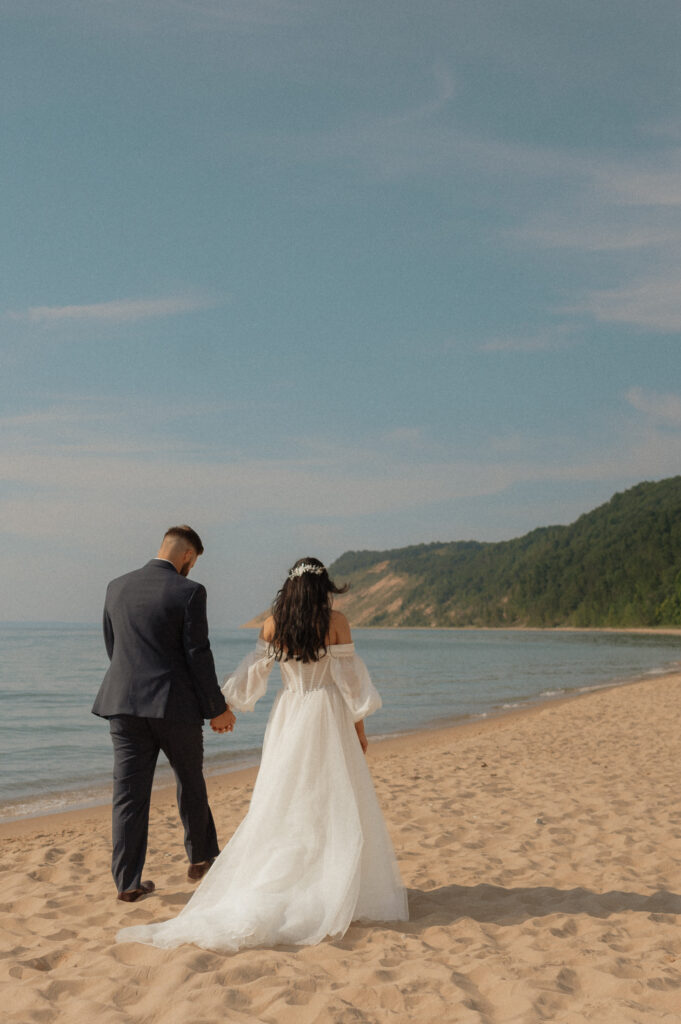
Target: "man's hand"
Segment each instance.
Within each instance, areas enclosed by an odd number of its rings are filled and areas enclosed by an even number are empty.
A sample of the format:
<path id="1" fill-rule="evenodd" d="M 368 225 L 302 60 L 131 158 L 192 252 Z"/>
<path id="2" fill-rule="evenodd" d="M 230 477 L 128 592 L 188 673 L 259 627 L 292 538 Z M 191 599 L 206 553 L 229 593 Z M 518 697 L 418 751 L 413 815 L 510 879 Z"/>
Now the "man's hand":
<path id="1" fill-rule="evenodd" d="M 217 733 L 223 733 L 233 731 L 236 719 L 234 713 L 228 708 L 223 713 L 210 720 L 210 725 L 212 730 Z"/>

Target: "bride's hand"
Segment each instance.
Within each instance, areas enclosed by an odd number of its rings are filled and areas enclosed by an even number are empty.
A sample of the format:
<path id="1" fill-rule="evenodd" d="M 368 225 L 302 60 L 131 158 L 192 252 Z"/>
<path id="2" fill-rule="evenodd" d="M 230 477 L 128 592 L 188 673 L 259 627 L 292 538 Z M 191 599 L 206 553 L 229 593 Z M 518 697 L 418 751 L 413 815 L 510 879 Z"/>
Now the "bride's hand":
<path id="1" fill-rule="evenodd" d="M 355 728 L 363 753 L 367 754 L 366 753 L 368 746 L 368 741 L 365 733 L 363 720 L 355 723 Z"/>
<path id="2" fill-rule="evenodd" d="M 220 733 L 229 732 L 233 731 L 234 725 L 236 720 L 232 711 L 228 707 L 224 712 L 210 720 L 211 729 L 215 732 Z"/>

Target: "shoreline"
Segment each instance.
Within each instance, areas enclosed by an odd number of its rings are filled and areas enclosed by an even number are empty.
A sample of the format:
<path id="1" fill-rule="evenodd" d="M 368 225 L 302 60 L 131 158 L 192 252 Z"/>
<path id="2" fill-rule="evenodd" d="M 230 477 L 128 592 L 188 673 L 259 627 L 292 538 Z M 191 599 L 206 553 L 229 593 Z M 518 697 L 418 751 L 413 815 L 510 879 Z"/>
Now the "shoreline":
<path id="1" fill-rule="evenodd" d="M 547 627 L 531 626 L 471 626 L 352 626 L 353 631 L 357 631 L 365 629 L 391 631 L 401 630 L 408 631 L 426 631 L 494 632 L 531 632 L 550 633 L 571 632 L 593 634 L 597 633 L 614 634 L 659 635 L 668 635 L 681 636 L 681 627 L 584 627 L 562 626 Z"/>
<path id="2" fill-rule="evenodd" d="M 681 678 L 677 671 L 607 683 L 590 688 L 543 698 L 530 698 L 522 705 L 472 715 L 436 720 L 431 725 L 385 734 L 369 735 L 369 761 L 398 753 L 406 747 L 418 746 L 437 738 L 448 740 L 466 736 L 472 731 L 484 732 L 502 723 L 529 719 L 547 709 L 584 700 L 610 691 Z M 111 798 L 55 811 L 35 812 L 0 822 L 0 839 L 33 833 L 71 827 L 73 821 L 86 821 L 95 815 L 98 820 L 111 814 Z M 231 784 L 237 786 L 254 784 L 259 768 L 259 751 L 258 764 L 227 770 L 218 768 L 212 772 L 204 763 L 204 773 L 208 789 Z M 175 807 L 175 783 L 163 781 L 153 784 L 152 804 Z M 165 770 L 170 771 L 170 766 L 162 765 Z"/>
<path id="3" fill-rule="evenodd" d="M 639 626 L 623 627 L 619 626 L 607 627 L 600 627 L 554 626 L 548 627 L 524 625 L 484 626 L 471 625 L 461 626 L 405 626 L 359 625 L 351 624 L 352 631 L 369 630 L 394 631 L 398 630 L 411 631 L 464 631 L 497 632 L 509 631 L 522 632 L 540 632 L 544 633 L 559 632 L 570 632 L 618 634 L 634 633 L 632 634 L 670 635 L 681 636 L 681 626 Z M 260 628 L 262 621 L 255 619 L 235 627 L 235 630 L 255 630 Z"/>
<path id="4" fill-rule="evenodd" d="M 374 735 L 374 743 L 384 744 L 396 736 L 406 736 L 416 733 L 430 734 L 450 727 L 460 728 L 468 723 L 500 718 L 518 712 L 523 712 L 612 687 L 626 686 L 650 678 L 658 678 L 677 672 L 677 666 L 668 663 L 657 672 L 653 670 L 639 675 L 629 675 L 623 672 L 588 686 L 575 685 L 573 689 L 561 685 L 557 689 L 509 697 L 509 703 L 481 703 L 478 710 L 455 713 L 448 709 L 436 718 L 421 721 L 413 727 L 393 726 L 393 730 Z M 109 806 L 111 799 L 110 769 L 82 782 L 74 782 L 65 788 L 5 797 L 0 804 L 0 830 L 15 823 L 41 820 L 57 815 Z M 585 629 L 573 627 L 526 628 L 522 627 L 380 627 L 388 631 L 486 633 L 582 634 L 586 635 L 681 636 L 681 630 L 669 627 L 654 628 L 650 627 Z M 243 768 L 258 768 L 262 747 L 254 744 L 249 748 L 218 753 L 211 751 L 205 756 L 204 769 L 206 777 L 233 777 Z M 170 766 L 162 762 L 157 769 L 154 791 L 173 790 L 175 783 Z M 370 631 L 375 627 L 358 627 L 357 632 Z"/>

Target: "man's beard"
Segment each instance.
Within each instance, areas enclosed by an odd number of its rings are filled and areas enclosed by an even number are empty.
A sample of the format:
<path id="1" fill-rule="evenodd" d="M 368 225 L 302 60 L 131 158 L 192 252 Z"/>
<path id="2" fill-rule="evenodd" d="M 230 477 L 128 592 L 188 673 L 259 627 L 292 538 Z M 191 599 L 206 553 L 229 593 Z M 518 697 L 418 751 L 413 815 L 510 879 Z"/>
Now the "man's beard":
<path id="1" fill-rule="evenodd" d="M 190 571 L 190 567 L 189 563 L 188 563 L 183 566 L 182 566 L 180 570 L 180 574 L 185 577 L 187 577 Z"/>

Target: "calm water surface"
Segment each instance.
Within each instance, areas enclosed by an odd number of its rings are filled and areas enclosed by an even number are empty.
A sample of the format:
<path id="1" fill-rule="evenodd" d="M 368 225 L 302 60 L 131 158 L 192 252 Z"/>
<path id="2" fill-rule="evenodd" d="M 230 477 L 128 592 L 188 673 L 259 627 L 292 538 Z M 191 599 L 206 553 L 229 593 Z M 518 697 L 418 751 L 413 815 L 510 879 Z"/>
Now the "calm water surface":
<path id="1" fill-rule="evenodd" d="M 494 630 L 355 630 L 356 643 L 384 700 L 384 707 L 369 720 L 366 731 L 375 736 L 442 724 L 453 719 L 485 715 L 566 694 L 671 671 L 681 667 L 681 637 L 660 635 Z M 89 710 L 108 663 L 98 625 L 0 625 L 0 821 L 109 800 L 112 751 L 106 722 L 91 715 Z M 220 737 L 205 729 L 207 770 L 214 773 L 257 763 L 267 716 L 281 681 L 275 666 L 267 693 L 253 714 L 239 714 L 235 734 Z M 211 639 L 219 677 L 233 668 L 255 643 L 254 630 L 213 631 Z M 157 776 L 159 784 L 170 782 L 171 774 L 161 754 Z"/>

